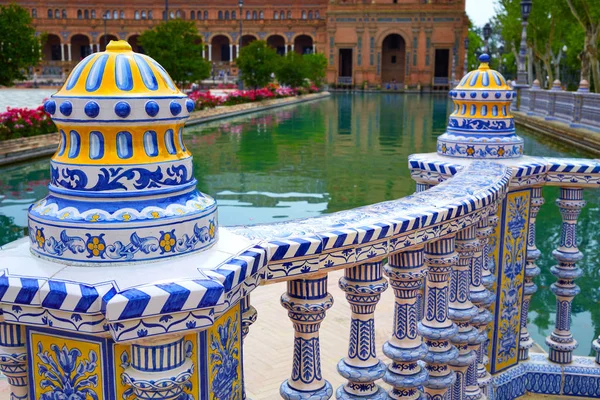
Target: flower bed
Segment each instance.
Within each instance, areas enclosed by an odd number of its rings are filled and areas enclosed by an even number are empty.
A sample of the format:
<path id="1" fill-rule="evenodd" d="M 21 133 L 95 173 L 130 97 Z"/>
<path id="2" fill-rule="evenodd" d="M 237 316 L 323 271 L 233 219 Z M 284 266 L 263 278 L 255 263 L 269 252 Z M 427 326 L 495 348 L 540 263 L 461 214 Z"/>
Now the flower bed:
<path id="1" fill-rule="evenodd" d="M 196 91 L 189 94 L 189 98 L 195 102 L 195 111 L 203 110 L 220 106 L 230 106 L 272 99 L 291 97 L 309 93 L 315 93 L 320 90 L 314 85 L 308 88 L 299 88 L 295 89 L 278 87 L 271 85 L 267 87 L 255 90 L 237 90 L 224 96 L 214 96 L 208 91 L 204 92 L 200 91 Z"/>
<path id="2" fill-rule="evenodd" d="M 0 140 L 4 140 L 41 135 L 56 132 L 57 128 L 41 105 L 35 109 L 21 108 L 15 108 L 7 107 L 7 111 L 0 113 Z"/>

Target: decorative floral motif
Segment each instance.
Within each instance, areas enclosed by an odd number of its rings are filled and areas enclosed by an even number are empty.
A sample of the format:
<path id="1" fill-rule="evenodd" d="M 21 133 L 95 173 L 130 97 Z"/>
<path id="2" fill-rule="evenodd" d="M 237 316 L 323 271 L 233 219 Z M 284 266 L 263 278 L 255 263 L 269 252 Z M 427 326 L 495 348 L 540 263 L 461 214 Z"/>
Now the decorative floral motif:
<path id="1" fill-rule="evenodd" d="M 104 258 L 104 254 L 106 250 L 106 244 L 103 238 L 106 235 L 102 234 L 98 236 L 92 236 L 89 234 L 85 234 L 88 238 L 86 245 L 87 250 L 89 253 L 88 258 L 97 257 Z"/>
<path id="2" fill-rule="evenodd" d="M 239 365 L 239 313 L 236 312 L 234 317 L 229 316 L 223 324 L 217 328 L 218 336 L 211 332 L 210 339 L 210 362 L 212 366 L 211 374 L 213 378 L 211 382 L 211 389 L 215 400 L 226 400 L 236 398 L 235 395 L 240 392 Z"/>
<path id="3" fill-rule="evenodd" d="M 97 353 L 91 349 L 87 358 L 79 359 L 82 354 L 80 350 L 75 348 L 69 350 L 65 344 L 61 349 L 57 344 L 52 344 L 50 348 L 54 354 L 44 350 L 42 343 L 38 342 L 37 346 L 38 350 L 37 357 L 42 361 L 37 364 L 37 374 L 43 377 L 40 383 L 41 389 L 50 389 L 40 395 L 39 400 L 87 400 L 92 399 L 97 400 L 99 397 L 94 388 L 98 386 L 98 376 L 95 372 L 97 368 Z"/>
<path id="4" fill-rule="evenodd" d="M 174 229 L 169 232 L 164 233 L 166 232 L 160 231 L 161 235 L 159 245 L 162 250 L 161 253 L 162 254 L 175 251 L 175 246 L 176 240 L 175 231 Z"/>

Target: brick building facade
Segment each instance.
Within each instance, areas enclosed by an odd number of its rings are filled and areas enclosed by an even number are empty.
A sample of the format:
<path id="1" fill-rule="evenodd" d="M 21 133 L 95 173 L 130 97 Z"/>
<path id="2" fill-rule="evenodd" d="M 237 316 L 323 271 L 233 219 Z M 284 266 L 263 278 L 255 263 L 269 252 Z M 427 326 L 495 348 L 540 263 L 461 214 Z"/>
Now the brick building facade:
<path id="1" fill-rule="evenodd" d="M 327 81 L 331 83 L 376 84 L 415 87 L 445 86 L 452 77 L 462 77 L 465 53 L 463 41 L 467 34 L 468 22 L 465 11 L 465 0 L 296 0 L 285 3 L 274 1 L 245 0 L 241 13 L 237 0 L 178 1 L 170 0 L 168 11 L 169 17 L 194 20 L 206 43 L 204 56 L 212 62 L 216 69 L 230 69 L 235 75 L 234 61 L 238 50 L 241 14 L 243 26 L 242 46 L 256 39 L 264 39 L 281 54 L 291 51 L 303 53 L 315 51 L 324 53 L 328 59 Z M 127 3 L 111 0 L 99 3 L 84 0 L 47 3 L 41 1 L 18 1 L 31 11 L 37 30 L 48 35 L 43 52 L 43 63 L 35 71 L 38 76 L 60 76 L 68 73 L 77 62 L 92 52 L 104 50 L 105 41 L 118 39 L 128 40 L 136 50 L 141 51 L 136 40 L 139 34 L 161 22 L 165 14 L 165 3 L 161 0 L 133 0 Z"/>

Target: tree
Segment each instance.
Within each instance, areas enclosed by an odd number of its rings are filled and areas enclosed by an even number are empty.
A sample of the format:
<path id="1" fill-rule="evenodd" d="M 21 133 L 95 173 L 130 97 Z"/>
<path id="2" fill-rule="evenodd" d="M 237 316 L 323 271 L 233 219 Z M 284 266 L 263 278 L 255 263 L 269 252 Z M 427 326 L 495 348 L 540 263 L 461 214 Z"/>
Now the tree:
<path id="1" fill-rule="evenodd" d="M 277 69 L 276 74 L 279 83 L 295 88 L 303 86 L 305 80 L 308 76 L 308 71 L 307 64 L 304 57 L 294 51 L 293 51 L 282 57 Z"/>
<path id="2" fill-rule="evenodd" d="M 166 69 L 174 81 L 181 85 L 202 80 L 210 76 L 211 65 L 202 57 L 202 38 L 198 33 L 195 22 L 176 19 L 161 23 L 155 27 L 142 33 L 139 38 L 140 45 L 144 48 L 145 53 L 154 59 Z"/>
<path id="3" fill-rule="evenodd" d="M 596 92 L 600 92 L 600 64 L 599 59 L 598 44 L 600 36 L 600 0 L 566 0 L 566 4 L 580 27 L 585 31 L 583 50 L 580 54 L 581 64 L 581 79 L 586 79 L 589 83 L 591 74 L 593 78 L 593 86 Z"/>
<path id="4" fill-rule="evenodd" d="M 8 86 L 12 86 L 14 81 L 25 79 L 25 73 L 27 69 L 39 63 L 41 55 L 41 47 L 40 40 L 36 35 L 29 12 L 24 8 L 13 4 L 0 6 L 0 36 L 1 40 L 0 47 L 0 85 Z"/>
<path id="5" fill-rule="evenodd" d="M 321 87 L 324 82 L 326 74 L 327 63 L 327 59 L 325 55 L 321 53 L 315 53 L 313 54 L 308 54 L 304 56 L 304 60 L 306 64 L 307 72 L 307 76 L 317 87 Z"/>
<path id="6" fill-rule="evenodd" d="M 240 55 L 237 60 L 236 63 L 242 74 L 242 79 L 247 86 L 256 89 L 266 86 L 271 81 L 271 76 L 275 71 L 277 61 L 279 57 L 274 49 L 267 45 L 266 41 L 262 40 L 256 40 L 241 49 Z"/>

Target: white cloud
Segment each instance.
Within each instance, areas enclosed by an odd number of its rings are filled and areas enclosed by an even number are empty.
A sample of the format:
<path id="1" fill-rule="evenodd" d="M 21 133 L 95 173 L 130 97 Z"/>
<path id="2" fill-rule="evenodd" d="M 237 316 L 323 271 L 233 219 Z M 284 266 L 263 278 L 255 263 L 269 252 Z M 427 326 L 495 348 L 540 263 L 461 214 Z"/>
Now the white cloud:
<path id="1" fill-rule="evenodd" d="M 495 14 L 495 10 L 496 0 L 466 0 L 466 10 L 468 15 L 475 25 L 482 26 L 490 20 Z"/>

